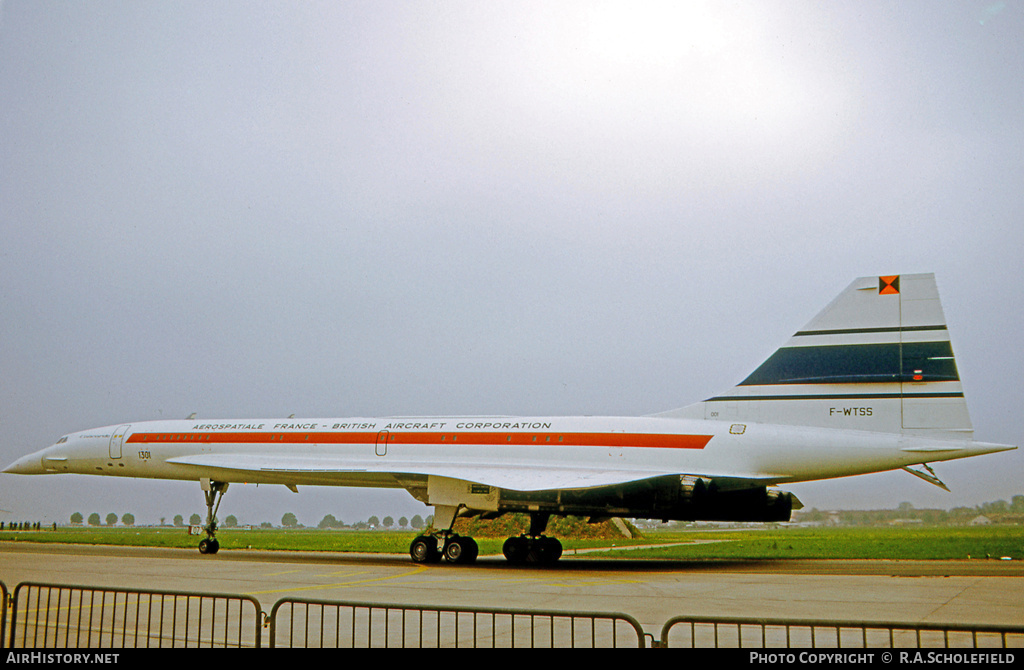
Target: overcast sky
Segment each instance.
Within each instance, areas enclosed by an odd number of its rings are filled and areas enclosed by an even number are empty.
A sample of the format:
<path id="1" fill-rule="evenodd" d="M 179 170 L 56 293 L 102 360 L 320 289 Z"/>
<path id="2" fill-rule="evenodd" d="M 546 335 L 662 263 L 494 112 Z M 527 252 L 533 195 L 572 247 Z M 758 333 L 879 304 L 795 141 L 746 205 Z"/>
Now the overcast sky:
<path id="1" fill-rule="evenodd" d="M 1024 5 L 1021 1 L 691 2 L 61 2 L 5 0 L 0 9 L 0 467 L 84 428 L 162 418 L 324 417 L 456 414 L 648 414 L 696 402 L 735 385 L 857 276 L 935 271 L 978 440 L 1022 444 L 1024 189 Z M 0 520 L 66 521 L 72 512 L 133 512 L 140 524 L 205 510 L 198 484 L 85 477 L 0 476 Z M 901 472 L 787 487 L 818 509 L 974 505 L 1023 493 L 1024 452 L 1019 451 L 936 465 L 951 494 Z M 329 512 L 344 521 L 431 512 L 403 491 L 238 486 L 229 491 L 220 510 L 246 523 L 277 522 L 290 510 L 309 526 Z"/>

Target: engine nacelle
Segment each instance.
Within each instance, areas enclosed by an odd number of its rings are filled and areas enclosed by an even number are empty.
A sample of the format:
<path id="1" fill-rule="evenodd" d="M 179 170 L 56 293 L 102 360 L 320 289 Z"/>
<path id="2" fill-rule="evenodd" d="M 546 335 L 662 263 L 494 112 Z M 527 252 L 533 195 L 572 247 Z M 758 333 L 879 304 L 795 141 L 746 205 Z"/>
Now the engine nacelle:
<path id="1" fill-rule="evenodd" d="M 791 493 L 765 487 L 729 488 L 720 487 L 714 480 L 684 477 L 680 479 L 679 500 L 677 507 L 673 512 L 672 518 L 679 520 L 702 521 L 739 521 L 766 522 L 790 520 L 795 498 Z"/>
<path id="2" fill-rule="evenodd" d="M 526 492 L 501 490 L 497 512 L 540 512 L 563 515 L 640 518 L 692 521 L 789 521 L 792 510 L 802 506 L 792 494 L 763 486 L 751 486 L 749 481 L 680 476 L 665 476 L 619 485 L 592 489 Z"/>

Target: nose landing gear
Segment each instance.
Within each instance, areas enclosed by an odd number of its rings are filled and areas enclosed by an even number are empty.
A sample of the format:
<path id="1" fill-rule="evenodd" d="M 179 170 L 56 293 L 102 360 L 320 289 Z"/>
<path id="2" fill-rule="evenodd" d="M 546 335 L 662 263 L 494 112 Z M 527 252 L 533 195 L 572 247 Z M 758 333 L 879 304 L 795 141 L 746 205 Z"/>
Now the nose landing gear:
<path id="1" fill-rule="evenodd" d="M 216 515 L 220 503 L 228 487 L 228 483 L 222 482 L 214 482 L 203 478 L 200 483 L 204 493 L 207 509 L 207 521 L 203 529 L 208 537 L 199 542 L 199 552 L 203 554 L 216 554 L 219 550 L 219 543 L 214 536 L 217 530 Z"/>

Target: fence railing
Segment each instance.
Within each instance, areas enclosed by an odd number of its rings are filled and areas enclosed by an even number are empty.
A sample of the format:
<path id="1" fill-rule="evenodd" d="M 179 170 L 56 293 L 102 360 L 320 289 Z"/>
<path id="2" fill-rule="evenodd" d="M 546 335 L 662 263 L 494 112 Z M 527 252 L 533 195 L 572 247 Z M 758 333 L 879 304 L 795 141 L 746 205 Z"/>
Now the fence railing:
<path id="1" fill-rule="evenodd" d="M 463 608 L 416 605 L 286 599 L 275 604 L 270 615 L 270 647 L 343 647 L 460 648 L 501 647 L 547 648 L 558 647 L 575 648 L 646 647 L 644 630 L 635 619 L 624 614 L 489 608 Z"/>
<path id="2" fill-rule="evenodd" d="M 0 580 L 0 649 L 4 648 L 8 645 L 7 638 L 7 622 L 8 598 L 7 586 Z"/>
<path id="3" fill-rule="evenodd" d="M 260 647 L 263 619 L 260 605 L 255 599 L 239 595 L 166 591 L 148 591 L 127 589 L 32 583 L 21 583 L 15 588 L 10 619 L 10 647 L 87 648 L 187 647 Z"/>
<path id="4" fill-rule="evenodd" d="M 795 648 L 858 648 L 879 647 L 900 648 L 1001 647 L 1024 647 L 1024 626 L 960 625 L 877 621 L 873 622 L 780 618 L 724 617 L 681 617 L 668 620 L 661 631 L 660 646 L 682 647 L 749 648 L 784 647 Z"/>
<path id="5" fill-rule="evenodd" d="M 631 616 L 617 613 L 450 607 L 341 601 L 286 599 L 278 601 L 267 616 L 254 598 L 229 594 L 141 590 L 34 583 L 19 583 L 12 596 L 0 581 L 0 647 L 25 648 L 232 647 L 448 647 L 749 647 L 827 648 L 904 647 L 1024 647 L 1024 625 L 956 625 L 896 622 L 871 622 L 741 617 L 677 617 L 666 622 L 657 641 Z M 263 628 L 269 628 L 269 642 L 264 643 Z"/>

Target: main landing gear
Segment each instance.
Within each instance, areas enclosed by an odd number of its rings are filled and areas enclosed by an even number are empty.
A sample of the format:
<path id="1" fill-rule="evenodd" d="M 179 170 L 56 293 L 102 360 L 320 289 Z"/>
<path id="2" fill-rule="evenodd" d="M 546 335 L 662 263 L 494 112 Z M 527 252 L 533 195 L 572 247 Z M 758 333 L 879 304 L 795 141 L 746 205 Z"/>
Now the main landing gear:
<path id="1" fill-rule="evenodd" d="M 410 556 L 415 563 L 437 563 L 443 559 L 454 564 L 466 564 L 474 562 L 478 555 L 478 545 L 471 537 L 458 535 L 452 531 L 456 517 L 463 506 L 450 506 L 436 505 L 435 510 L 435 522 L 442 526 L 448 526 L 445 530 L 427 535 L 422 535 L 415 538 L 410 546 Z"/>
<path id="2" fill-rule="evenodd" d="M 443 559 L 448 562 L 455 564 L 466 564 L 473 563 L 478 555 L 478 545 L 473 538 L 459 535 L 446 531 L 436 535 L 422 535 L 415 538 L 410 546 L 410 556 L 415 563 L 438 563 Z"/>
<path id="3" fill-rule="evenodd" d="M 503 554 L 510 563 L 516 565 L 524 564 L 545 565 L 552 565 L 561 557 L 563 549 L 561 544 L 557 539 L 543 536 L 543 532 L 546 528 L 550 515 L 543 513 L 531 513 L 531 519 L 530 528 L 527 534 L 507 539 L 503 546 Z"/>
<path id="4" fill-rule="evenodd" d="M 453 512 L 449 528 L 437 533 L 415 537 L 410 546 L 410 555 L 414 563 L 439 563 L 442 559 L 453 564 L 472 564 L 478 556 L 478 545 L 472 537 L 458 535 L 452 532 L 455 514 Z M 552 565 L 562 556 L 562 545 L 557 539 L 543 536 L 550 514 L 542 513 L 531 513 L 530 531 L 522 536 L 508 538 L 503 547 L 503 553 L 510 564 L 517 564 Z"/>
<path id="5" fill-rule="evenodd" d="M 523 564 L 550 565 L 556 562 L 562 555 L 562 545 L 557 539 L 543 536 L 533 537 L 525 535 L 521 536 L 508 538 L 503 546 L 503 553 L 510 564 L 519 565 Z"/>
<path id="6" fill-rule="evenodd" d="M 203 529 L 208 537 L 199 542 L 199 553 L 204 554 L 216 554 L 219 550 L 219 543 L 214 536 L 217 530 L 216 515 L 220 503 L 228 487 L 228 483 L 222 482 L 214 482 L 207 479 L 200 480 L 206 501 L 207 511 L 207 521 Z"/>

